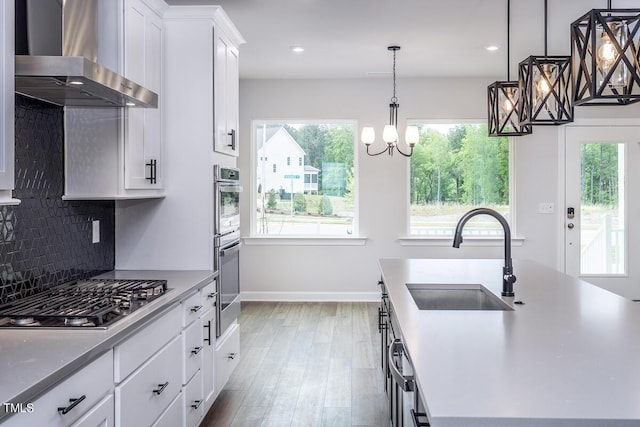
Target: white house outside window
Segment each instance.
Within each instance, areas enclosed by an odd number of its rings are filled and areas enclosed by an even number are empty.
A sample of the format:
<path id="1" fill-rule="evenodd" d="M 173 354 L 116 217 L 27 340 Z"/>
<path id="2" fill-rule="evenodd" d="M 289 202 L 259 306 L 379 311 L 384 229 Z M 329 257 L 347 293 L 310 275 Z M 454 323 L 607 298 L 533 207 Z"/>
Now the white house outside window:
<path id="1" fill-rule="evenodd" d="M 270 122 L 256 121 L 253 128 L 255 147 L 253 158 L 255 169 L 255 193 L 252 199 L 255 220 L 252 227 L 252 236 L 301 236 L 305 237 L 348 236 L 354 234 L 355 220 L 354 152 L 356 141 L 356 123 L 348 121 L 322 122 Z M 268 166 L 263 158 L 268 158 L 273 165 L 273 173 L 266 173 Z M 291 162 L 291 158 L 297 158 L 298 162 Z"/>
<path id="2" fill-rule="evenodd" d="M 410 208 L 409 235 L 419 237 L 452 237 L 457 221 L 467 211 L 477 207 L 489 207 L 499 212 L 511 223 L 512 210 L 510 204 L 510 143 L 507 137 L 488 137 L 487 125 L 476 123 L 428 123 L 424 121 L 411 121 L 420 129 L 420 141 L 416 146 L 411 160 L 410 183 Z M 493 237 L 501 236 L 503 232 L 498 222 L 487 216 L 477 216 L 469 222 L 464 231 L 464 236 Z"/>

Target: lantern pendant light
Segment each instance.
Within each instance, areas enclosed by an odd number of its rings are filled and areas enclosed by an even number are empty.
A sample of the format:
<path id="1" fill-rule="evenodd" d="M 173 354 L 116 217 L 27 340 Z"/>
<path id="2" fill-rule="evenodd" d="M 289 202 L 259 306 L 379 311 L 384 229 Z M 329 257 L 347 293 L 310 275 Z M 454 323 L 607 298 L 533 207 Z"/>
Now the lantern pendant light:
<path id="1" fill-rule="evenodd" d="M 547 23 L 548 19 L 547 0 L 544 0 L 544 56 L 530 56 L 519 63 L 519 85 L 522 91 L 522 106 L 519 119 L 521 125 L 558 125 L 573 122 L 573 110 L 571 86 L 571 56 L 549 56 L 547 48 Z"/>
<path id="2" fill-rule="evenodd" d="M 518 136 L 532 133 L 532 125 L 521 125 L 519 121 L 521 104 L 521 91 L 517 81 L 497 81 L 488 86 L 488 132 L 489 136 Z M 507 79 L 510 79 L 510 0 L 507 0 Z"/>
<path id="3" fill-rule="evenodd" d="M 611 0 L 608 0 L 607 9 L 594 9 L 571 24 L 571 32 L 574 105 L 626 105 L 640 101 L 640 9 L 611 9 Z"/>

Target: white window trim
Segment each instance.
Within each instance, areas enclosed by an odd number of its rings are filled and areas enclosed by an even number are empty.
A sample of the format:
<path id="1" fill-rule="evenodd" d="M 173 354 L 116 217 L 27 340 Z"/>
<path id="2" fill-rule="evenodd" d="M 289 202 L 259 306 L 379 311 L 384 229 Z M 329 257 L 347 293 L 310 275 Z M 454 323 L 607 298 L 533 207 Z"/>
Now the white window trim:
<path id="1" fill-rule="evenodd" d="M 446 247 L 452 245 L 452 237 L 430 237 L 410 234 L 411 224 L 411 211 L 410 207 L 411 193 L 411 169 L 409 165 L 407 169 L 407 174 L 406 201 L 407 205 L 406 216 L 406 235 L 397 238 L 401 246 L 421 246 Z M 512 246 L 522 246 L 526 238 L 520 236 L 513 237 L 517 235 L 516 194 L 515 190 L 516 186 L 515 163 L 516 155 L 516 148 L 515 139 L 512 137 L 508 137 L 509 145 L 509 208 L 510 217 L 509 224 L 512 235 Z M 439 120 L 433 119 L 408 119 L 406 125 L 432 124 L 482 124 L 486 119 L 443 119 Z M 483 236 L 478 237 L 465 237 L 464 241 L 467 246 L 499 246 L 504 244 L 503 237 Z"/>
<path id="2" fill-rule="evenodd" d="M 368 239 L 359 235 L 359 184 L 358 139 L 357 130 L 359 129 L 357 119 L 275 119 L 259 120 L 251 120 L 250 169 L 250 236 L 243 238 L 243 242 L 248 245 L 317 245 L 321 246 L 330 245 L 364 245 Z M 315 235 L 266 235 L 258 234 L 256 228 L 257 218 L 256 201 L 254 196 L 257 192 L 256 160 L 257 156 L 256 125 L 261 124 L 282 124 L 284 123 L 317 124 L 348 124 L 353 125 L 355 130 L 354 135 L 354 213 L 352 235 L 348 236 L 319 234 Z"/>
<path id="3" fill-rule="evenodd" d="M 242 238 L 244 244 L 250 246 L 337 246 L 361 246 L 365 245 L 368 239 L 365 237 L 337 237 L 322 235 L 315 236 L 303 235 L 298 236 L 290 235 L 280 237 L 276 236 L 259 236 Z"/>

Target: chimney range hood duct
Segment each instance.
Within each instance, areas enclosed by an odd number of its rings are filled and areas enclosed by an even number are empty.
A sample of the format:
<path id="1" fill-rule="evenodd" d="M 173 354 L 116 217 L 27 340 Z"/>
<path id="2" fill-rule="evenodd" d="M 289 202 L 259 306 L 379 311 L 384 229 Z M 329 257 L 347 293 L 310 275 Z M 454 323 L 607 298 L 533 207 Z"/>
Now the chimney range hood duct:
<path id="1" fill-rule="evenodd" d="M 16 24 L 15 92 L 36 99 L 62 106 L 83 107 L 138 107 L 157 108 L 158 95 L 134 82 L 104 67 L 97 63 L 97 14 L 98 6 L 96 0 L 15 0 Z"/>

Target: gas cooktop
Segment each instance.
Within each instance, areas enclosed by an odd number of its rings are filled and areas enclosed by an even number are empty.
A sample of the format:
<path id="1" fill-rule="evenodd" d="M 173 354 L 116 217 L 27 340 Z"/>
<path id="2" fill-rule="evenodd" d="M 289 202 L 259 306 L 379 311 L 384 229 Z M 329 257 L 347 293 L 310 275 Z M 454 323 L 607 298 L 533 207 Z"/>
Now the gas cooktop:
<path id="1" fill-rule="evenodd" d="M 147 280 L 87 279 L 68 283 L 54 287 L 49 290 L 5 304 L 0 306 L 0 328 L 46 328 L 51 327 L 82 328 L 97 328 L 104 329 L 141 307 L 169 292 L 166 280 Z"/>

